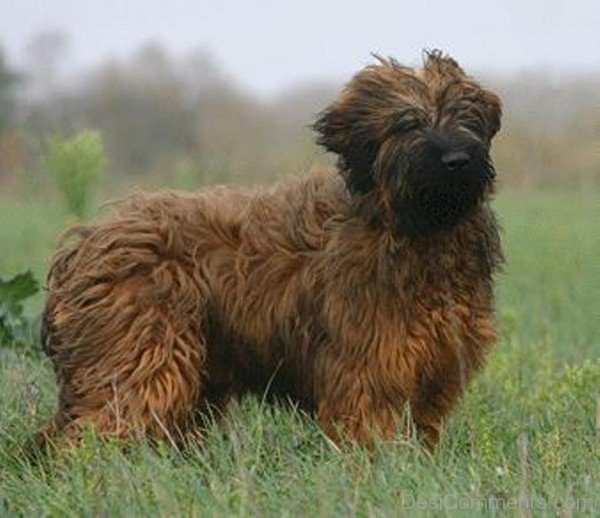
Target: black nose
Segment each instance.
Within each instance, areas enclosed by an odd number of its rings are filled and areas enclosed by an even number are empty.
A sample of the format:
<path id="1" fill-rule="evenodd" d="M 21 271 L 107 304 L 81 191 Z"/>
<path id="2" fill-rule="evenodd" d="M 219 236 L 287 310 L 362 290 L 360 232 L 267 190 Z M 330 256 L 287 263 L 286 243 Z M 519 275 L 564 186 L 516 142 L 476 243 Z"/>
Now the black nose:
<path id="1" fill-rule="evenodd" d="M 457 170 L 463 169 L 469 162 L 471 158 L 470 155 L 463 151 L 454 151 L 443 154 L 441 158 L 442 163 L 446 166 L 447 169 L 452 171 Z"/>

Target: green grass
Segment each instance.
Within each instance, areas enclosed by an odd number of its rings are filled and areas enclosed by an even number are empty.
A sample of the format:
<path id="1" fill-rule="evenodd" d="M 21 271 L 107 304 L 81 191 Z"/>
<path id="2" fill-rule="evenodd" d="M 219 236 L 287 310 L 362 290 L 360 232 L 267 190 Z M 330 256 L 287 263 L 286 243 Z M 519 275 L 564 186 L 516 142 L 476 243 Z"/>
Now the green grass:
<path id="1" fill-rule="evenodd" d="M 505 231 L 504 240 L 508 263 L 499 280 L 498 315 L 503 333 L 497 348 L 452 417 L 438 452 L 431 458 L 415 444 L 398 438 L 395 444 L 382 444 L 374 450 L 334 451 L 310 418 L 290 409 L 269 408 L 250 397 L 229 417 L 225 435 L 213 427 L 203 445 L 177 452 L 164 443 L 157 450 L 140 444 L 125 451 L 87 435 L 80 447 L 32 465 L 26 458 L 22 448 L 33 431 L 51 415 L 57 398 L 52 375 L 47 361 L 0 349 L 0 513 L 68 515 L 126 514 L 241 515 L 394 515 L 404 512 L 425 514 L 434 507 L 449 509 L 466 507 L 474 514 L 495 502 L 509 514 L 514 514 L 518 497 L 534 508 L 534 514 L 556 515 L 555 505 L 576 506 L 587 515 L 600 512 L 600 443 L 594 429 L 596 397 L 600 387 L 600 341 L 598 337 L 600 240 L 597 226 L 598 194 L 540 193 L 528 196 L 504 193 L 495 203 Z M 61 211 L 50 206 L 0 203 L 0 273 L 15 273 L 29 267 L 40 277 L 44 271 L 56 232 L 67 222 Z M 40 299 L 29 305 L 31 313 L 40 307 Z"/>

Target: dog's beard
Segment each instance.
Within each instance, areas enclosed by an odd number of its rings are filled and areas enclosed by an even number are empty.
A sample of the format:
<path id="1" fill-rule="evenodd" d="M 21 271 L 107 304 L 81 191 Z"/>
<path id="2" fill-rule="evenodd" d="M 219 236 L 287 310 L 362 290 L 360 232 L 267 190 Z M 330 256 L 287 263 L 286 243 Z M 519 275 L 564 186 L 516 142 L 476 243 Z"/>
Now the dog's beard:
<path id="1" fill-rule="evenodd" d="M 419 160 L 410 165 L 410 169 L 400 176 L 398 193 L 393 202 L 395 225 L 399 233 L 414 236 L 425 236 L 450 231 L 463 221 L 480 205 L 489 189 L 495 175 L 493 167 L 487 154 L 482 150 L 475 156 L 471 165 L 458 172 L 448 171 L 428 160 Z"/>

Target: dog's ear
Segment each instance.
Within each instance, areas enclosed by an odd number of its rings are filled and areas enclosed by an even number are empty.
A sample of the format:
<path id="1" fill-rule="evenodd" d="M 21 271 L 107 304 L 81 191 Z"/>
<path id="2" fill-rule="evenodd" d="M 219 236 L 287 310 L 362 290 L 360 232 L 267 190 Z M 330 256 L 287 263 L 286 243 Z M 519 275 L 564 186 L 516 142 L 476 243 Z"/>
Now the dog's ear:
<path id="1" fill-rule="evenodd" d="M 367 193 L 374 187 L 373 166 L 377 154 L 378 144 L 365 119 L 365 107 L 361 107 L 355 96 L 347 89 L 341 97 L 320 114 L 312 128 L 318 133 L 317 143 L 329 151 L 338 155 L 338 165 L 351 193 Z"/>
<path id="2" fill-rule="evenodd" d="M 375 56 L 379 62 L 363 69 L 347 84 L 339 98 L 320 114 L 313 128 L 318 134 L 317 143 L 339 156 L 339 167 L 351 192 L 366 193 L 373 189 L 375 182 L 374 166 L 380 146 L 389 134 L 390 130 L 402 120 L 402 94 L 420 86 L 408 68 L 391 59 L 385 59 Z"/>
<path id="3" fill-rule="evenodd" d="M 452 80 L 467 80 L 478 89 L 481 87 L 476 82 L 467 76 L 456 60 L 439 50 L 433 50 L 431 51 L 424 51 L 424 69 L 426 75 L 440 76 Z M 487 137 L 491 140 L 501 127 L 501 121 L 502 111 L 501 102 L 497 95 L 486 89 L 482 88 L 478 94 L 479 103 L 485 119 L 487 133 Z"/>
<path id="4" fill-rule="evenodd" d="M 502 108 L 501 102 L 498 96 L 489 90 L 482 89 L 481 100 L 482 105 L 487 127 L 488 138 L 492 139 L 499 130 L 501 126 Z"/>

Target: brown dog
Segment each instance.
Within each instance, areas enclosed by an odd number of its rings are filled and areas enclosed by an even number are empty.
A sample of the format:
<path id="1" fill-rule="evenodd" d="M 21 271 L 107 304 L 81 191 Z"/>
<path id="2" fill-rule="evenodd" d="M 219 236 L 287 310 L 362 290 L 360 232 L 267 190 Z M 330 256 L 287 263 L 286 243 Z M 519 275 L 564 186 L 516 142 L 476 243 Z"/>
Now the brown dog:
<path id="1" fill-rule="evenodd" d="M 335 441 L 346 435 L 362 444 L 374 434 L 390 439 L 408 405 L 416 427 L 431 448 L 438 440 L 442 422 L 494 340 L 492 277 L 502 260 L 497 225 L 488 203 L 495 174 L 489 158 L 490 139 L 499 130 L 501 110 L 498 98 L 464 73 L 454 60 L 435 51 L 427 55 L 422 69 L 411 69 L 384 58 L 360 71 L 315 124 L 321 146 L 339 155 L 339 171 L 334 174 L 321 172 L 260 192 L 221 188 L 190 196 L 168 193 L 126 199 L 108 220 L 79 231 L 80 239 L 57 254 L 51 267 L 43 340 L 55 367 L 60 390 L 59 412 L 39 437 L 72 437 L 88 422 L 103 434 L 126 438 L 149 436 L 182 438 L 211 409 L 224 409 L 228 399 L 250 391 L 291 398 L 316 415 L 320 424 Z"/>

